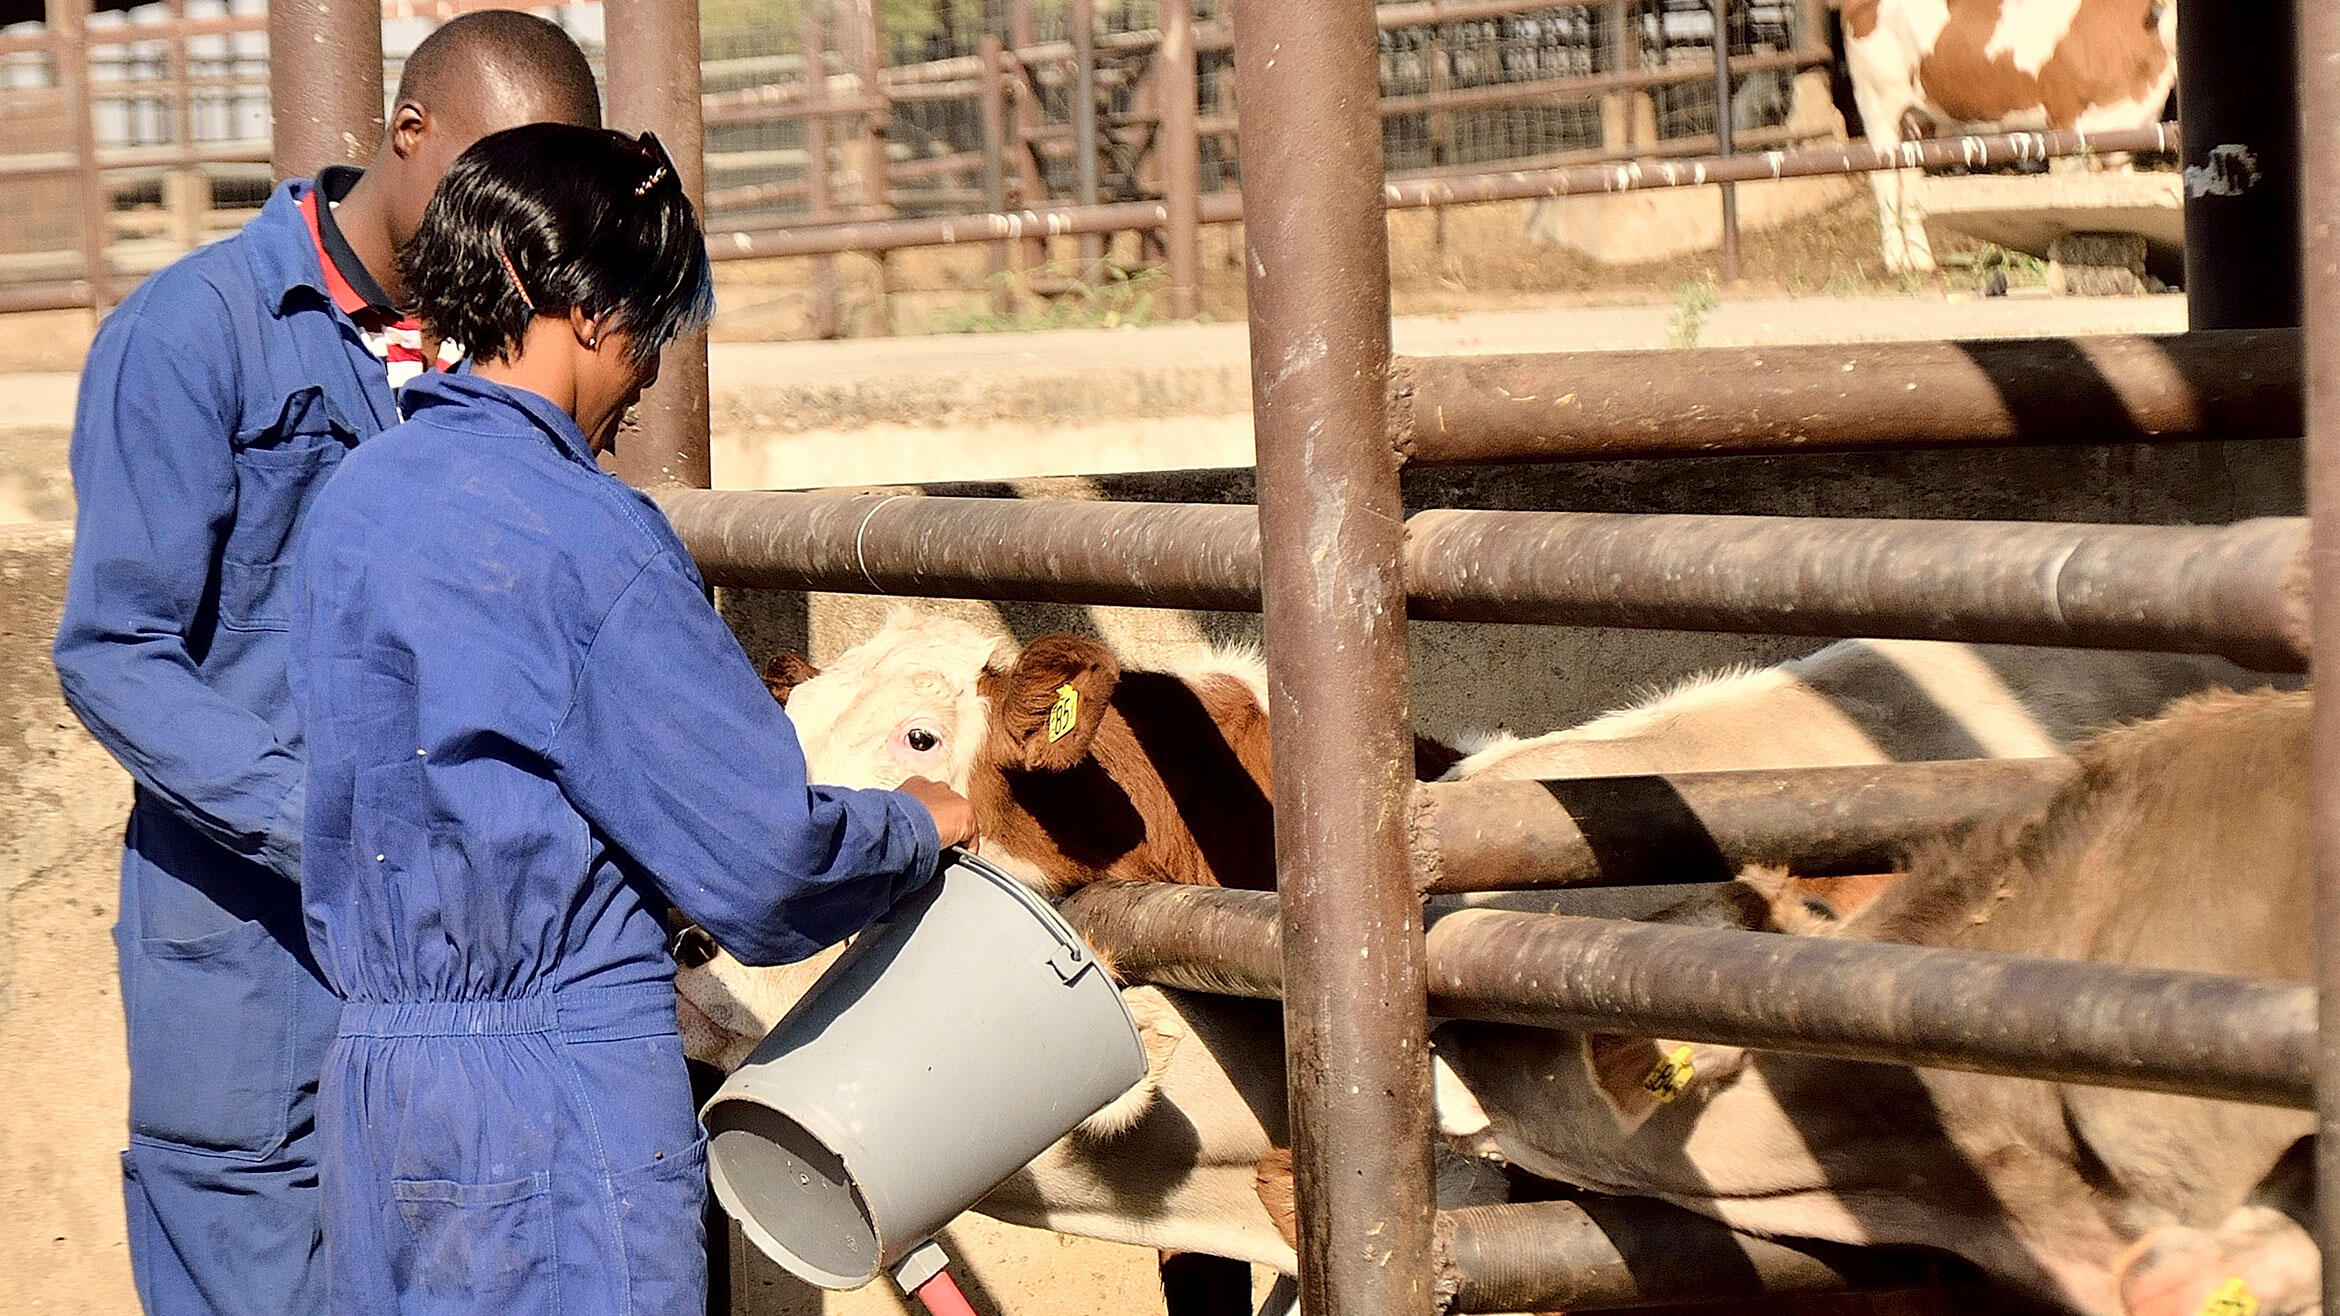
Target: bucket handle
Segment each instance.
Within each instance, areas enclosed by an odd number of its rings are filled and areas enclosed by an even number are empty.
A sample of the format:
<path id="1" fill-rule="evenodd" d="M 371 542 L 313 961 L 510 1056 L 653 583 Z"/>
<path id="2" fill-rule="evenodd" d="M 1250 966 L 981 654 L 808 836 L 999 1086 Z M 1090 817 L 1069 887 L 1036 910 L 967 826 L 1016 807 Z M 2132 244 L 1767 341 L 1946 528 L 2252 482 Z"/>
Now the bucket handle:
<path id="1" fill-rule="evenodd" d="M 1094 953 L 1069 927 L 1051 905 L 1007 873 L 961 848 L 953 847 L 947 853 L 950 862 L 962 866 L 992 882 L 1025 906 L 1059 944 L 1059 950 L 1045 961 L 1065 985 L 1069 986 L 1096 964 Z"/>

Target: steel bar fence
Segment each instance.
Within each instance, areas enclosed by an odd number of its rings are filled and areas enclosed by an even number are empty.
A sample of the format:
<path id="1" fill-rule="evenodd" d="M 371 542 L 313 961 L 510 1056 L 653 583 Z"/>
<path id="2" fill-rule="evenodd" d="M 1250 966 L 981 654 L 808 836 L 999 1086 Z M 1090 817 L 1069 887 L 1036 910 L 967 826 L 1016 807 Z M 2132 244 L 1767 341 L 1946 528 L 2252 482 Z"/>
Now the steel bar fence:
<path id="1" fill-rule="evenodd" d="M 2213 527 L 1967 521 L 1430 510 L 1400 523 L 1409 614 L 1421 618 L 1833 636 L 1851 635 L 2218 653 L 2267 671 L 2301 670 L 2307 654 L 2305 522 L 2278 517 Z M 1259 544 L 1248 507 L 872 495 L 668 491 L 660 502 L 713 585 L 1233 610 L 1259 607 Z"/>
<path id="2" fill-rule="evenodd" d="M 2313 623 L 2317 639 L 2340 653 L 2340 220 L 2331 203 L 2340 196 L 2340 6 L 2310 3 L 2297 6 L 2300 193 L 2309 204 L 2299 218 L 2302 243 L 2300 280 L 2306 332 L 2305 404 L 2308 438 L 2308 502 L 2312 517 Z M 2317 1055 L 2316 1222 L 2314 1230 L 2324 1261 L 2321 1285 L 2326 1310 L 2340 1311 L 2340 698 L 2331 698 L 2328 682 L 2315 703 L 2311 745 L 2318 1002 L 2323 1029 Z M 2317 663 L 2316 677 L 2328 676 L 2324 663 Z"/>
<path id="3" fill-rule="evenodd" d="M 1922 946 L 1474 908 L 1429 912 L 1428 967 L 1432 1009 L 1443 1017 L 1544 1028 L 1576 1028 L 2198 1096 L 2296 1108 L 2314 1107 L 2316 990 L 2305 983 Z M 1269 892 L 1115 883 L 1087 886 L 1065 902 L 1064 914 L 1127 978 L 1175 987 L 1273 999 L 1282 994 L 1278 896 Z"/>
<path id="4" fill-rule="evenodd" d="M 1976 168 L 2106 152 L 2172 149 L 2177 141 L 2174 126 L 2097 133 L 2053 132 L 1927 140 L 1887 149 L 1863 145 L 1694 159 L 1668 159 L 1403 180 L 1384 186 L 1384 205 L 1398 209 L 1705 185 L 1717 183 L 1872 172 L 1902 168 L 1962 165 Z M 855 251 L 885 251 L 1023 236 L 1027 232 L 1052 235 L 1166 227 L 1170 209 L 1161 201 L 1118 203 L 823 227 L 791 226 L 711 234 L 711 255 L 720 260 Z M 1200 198 L 1197 221 L 1208 224 L 1243 220 L 1241 197 L 1215 192 Z"/>
<path id="5" fill-rule="evenodd" d="M 383 131 L 384 91 L 381 18 L 378 0 L 309 0 L 305 4 L 275 0 L 268 6 L 267 27 L 270 49 L 281 54 L 269 64 L 272 161 L 277 181 L 312 174 L 328 164 L 364 162 L 372 155 Z M 294 51 L 304 52 L 300 58 L 280 57 Z"/>
<path id="6" fill-rule="evenodd" d="M 1409 461 L 1430 464 L 2043 444 L 2295 437 L 2300 436 L 2300 333 L 2286 329 L 2207 331 L 2176 335 L 1919 342 L 1882 344 L 1399 358 L 1393 368 L 1392 440 Z"/>
<path id="7" fill-rule="evenodd" d="M 1412 779 L 1399 470 L 1383 442 L 1390 343 L 1387 231 L 1381 197 L 1381 137 L 1372 0 L 1308 5 L 1244 3 L 1235 10 L 1237 93 L 1247 117 L 1244 152 L 1252 189 L 1245 235 L 1254 414 L 1258 451 L 1260 565 L 1274 754 L 1278 890 L 1283 894 L 1286 1064 L 1298 1216 L 1299 1289 L 1303 1316 L 1415 1316 L 1433 1307 L 1431 1094 L 1421 921 L 1400 822 Z"/>
<path id="8" fill-rule="evenodd" d="M 609 0 L 604 10 L 607 30 L 607 118 L 611 126 L 628 132 L 655 131 L 672 159 L 688 194 L 704 208 L 704 141 L 700 107 L 701 48 L 698 0 Z M 631 483 L 645 487 L 673 484 L 704 488 L 710 483 L 707 341 L 704 330 L 663 350 L 659 381 L 644 393 L 634 412 L 638 420 L 620 431 L 612 467 Z"/>

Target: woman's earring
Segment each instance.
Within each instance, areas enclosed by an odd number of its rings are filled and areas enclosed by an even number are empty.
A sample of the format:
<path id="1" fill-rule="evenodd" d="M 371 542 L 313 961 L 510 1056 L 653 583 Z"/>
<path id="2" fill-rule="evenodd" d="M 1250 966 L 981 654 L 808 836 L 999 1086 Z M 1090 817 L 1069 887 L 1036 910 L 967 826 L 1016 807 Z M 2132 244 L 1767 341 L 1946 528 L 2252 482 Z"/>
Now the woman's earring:
<path id="1" fill-rule="evenodd" d="M 593 350 L 597 349 L 598 343 L 598 335 L 588 336 L 586 345 L 589 350 Z"/>

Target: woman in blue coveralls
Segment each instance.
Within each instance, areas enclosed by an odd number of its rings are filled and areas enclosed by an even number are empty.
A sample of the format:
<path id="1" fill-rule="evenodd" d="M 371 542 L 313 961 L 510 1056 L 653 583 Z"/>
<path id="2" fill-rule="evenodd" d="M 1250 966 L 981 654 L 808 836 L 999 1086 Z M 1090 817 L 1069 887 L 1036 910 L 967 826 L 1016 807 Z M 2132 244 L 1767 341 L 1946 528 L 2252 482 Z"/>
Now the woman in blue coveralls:
<path id="1" fill-rule="evenodd" d="M 353 452 L 312 509 L 300 562 L 291 673 L 310 745 L 304 906 L 313 949 L 345 1008 L 319 1093 L 329 1297 L 336 1313 L 688 1313 L 703 1309 L 704 1148 L 680 1049 L 660 908 L 669 900 L 746 963 L 789 962 L 851 934 L 935 873 L 940 846 L 973 839 L 967 802 L 931 781 L 888 792 L 810 787 L 793 729 L 706 598 L 694 566 L 655 504 L 598 469 L 623 412 L 655 376 L 660 348 L 710 315 L 711 280 L 697 219 L 656 139 L 550 124 L 486 136 L 452 166 L 400 262 L 425 327 L 472 350 L 472 369 L 409 386 L 409 421 Z"/>

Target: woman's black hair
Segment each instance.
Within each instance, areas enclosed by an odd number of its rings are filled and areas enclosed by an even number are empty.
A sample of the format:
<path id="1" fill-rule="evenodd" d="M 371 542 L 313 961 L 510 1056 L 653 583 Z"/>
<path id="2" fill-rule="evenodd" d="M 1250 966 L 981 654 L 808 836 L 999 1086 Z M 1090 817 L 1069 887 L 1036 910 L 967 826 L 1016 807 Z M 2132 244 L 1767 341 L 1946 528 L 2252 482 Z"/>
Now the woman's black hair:
<path id="1" fill-rule="evenodd" d="M 706 323 L 713 311 L 712 278 L 700 225 L 669 157 L 654 138 L 565 124 L 537 123 L 487 135 L 466 150 L 448 170 L 428 205 L 419 229 L 397 254 L 401 275 L 419 320 L 440 339 L 457 342 L 480 361 L 507 358 L 518 348 L 533 316 L 581 311 L 631 335 L 630 355 L 646 363 L 666 344 Z"/>

